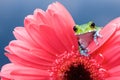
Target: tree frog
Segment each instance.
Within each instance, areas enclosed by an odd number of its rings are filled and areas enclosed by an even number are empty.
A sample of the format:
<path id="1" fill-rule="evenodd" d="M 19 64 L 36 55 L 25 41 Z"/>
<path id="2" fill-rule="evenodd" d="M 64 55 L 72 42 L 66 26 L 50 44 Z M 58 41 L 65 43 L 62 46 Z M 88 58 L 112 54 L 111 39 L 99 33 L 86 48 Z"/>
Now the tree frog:
<path id="1" fill-rule="evenodd" d="M 85 24 L 79 25 L 75 25 L 73 28 L 74 31 L 76 36 L 77 36 L 78 40 L 79 47 L 81 55 L 88 56 L 88 52 L 89 50 L 87 48 L 91 41 L 94 40 L 95 44 L 98 45 L 99 44 L 97 40 L 98 37 L 102 37 L 103 36 L 99 34 L 99 32 L 101 29 L 101 27 L 96 26 L 94 22 L 91 21 Z"/>

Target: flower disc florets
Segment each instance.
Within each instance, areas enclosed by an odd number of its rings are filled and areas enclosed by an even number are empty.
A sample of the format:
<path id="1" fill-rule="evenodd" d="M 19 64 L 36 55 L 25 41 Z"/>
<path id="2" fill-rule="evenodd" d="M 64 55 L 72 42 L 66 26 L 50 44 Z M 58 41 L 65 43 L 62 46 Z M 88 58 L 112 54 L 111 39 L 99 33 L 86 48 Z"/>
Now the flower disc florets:
<path id="1" fill-rule="evenodd" d="M 57 67 L 52 68 L 53 73 L 52 76 L 56 76 L 57 78 L 57 80 L 104 80 L 104 76 L 106 72 L 106 70 L 96 62 L 97 61 L 89 56 L 85 56 L 81 55 L 78 53 L 71 53 L 70 55 L 70 53 L 67 55 L 62 55 L 61 59 L 57 59 L 55 65 Z"/>

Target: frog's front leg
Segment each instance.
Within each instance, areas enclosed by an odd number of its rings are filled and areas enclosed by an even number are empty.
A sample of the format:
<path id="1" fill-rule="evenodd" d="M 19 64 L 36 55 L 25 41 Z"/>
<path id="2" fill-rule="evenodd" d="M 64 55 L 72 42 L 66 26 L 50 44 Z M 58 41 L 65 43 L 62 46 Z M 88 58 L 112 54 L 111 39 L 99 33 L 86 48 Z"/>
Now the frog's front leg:
<path id="1" fill-rule="evenodd" d="M 95 30 L 94 37 L 94 43 L 95 41 L 96 45 L 99 45 L 99 43 L 97 39 L 100 38 L 102 38 L 102 35 L 100 34 L 100 30 L 96 31 Z"/>

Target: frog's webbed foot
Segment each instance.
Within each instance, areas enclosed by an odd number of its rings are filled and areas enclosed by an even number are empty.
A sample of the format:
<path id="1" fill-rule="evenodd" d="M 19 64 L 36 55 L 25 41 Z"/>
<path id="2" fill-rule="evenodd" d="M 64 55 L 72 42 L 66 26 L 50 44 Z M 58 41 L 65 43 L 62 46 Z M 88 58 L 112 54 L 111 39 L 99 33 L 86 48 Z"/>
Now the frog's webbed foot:
<path id="1" fill-rule="evenodd" d="M 96 45 L 99 45 L 99 43 L 97 39 L 100 38 L 102 38 L 102 35 L 100 34 L 100 30 L 98 31 L 96 31 L 94 35 L 94 43 L 95 41 Z"/>
<path id="2" fill-rule="evenodd" d="M 80 51 L 81 55 L 88 56 L 88 49 L 84 49 L 84 50 L 81 49 Z"/>
<path id="3" fill-rule="evenodd" d="M 81 55 L 88 56 L 88 50 L 89 52 L 88 48 L 87 48 L 82 44 L 79 45 Z"/>

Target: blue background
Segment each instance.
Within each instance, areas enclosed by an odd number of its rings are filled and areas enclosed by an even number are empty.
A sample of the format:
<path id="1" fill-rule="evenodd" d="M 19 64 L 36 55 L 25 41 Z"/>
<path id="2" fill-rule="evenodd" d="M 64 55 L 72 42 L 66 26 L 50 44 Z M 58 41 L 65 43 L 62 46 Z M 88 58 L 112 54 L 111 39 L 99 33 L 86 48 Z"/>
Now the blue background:
<path id="1" fill-rule="evenodd" d="M 24 17 L 28 15 L 33 13 L 34 9 L 39 8 L 46 10 L 47 6 L 53 2 L 57 1 L 55 0 L 0 0 L 0 67 L 5 64 L 9 62 L 9 61 L 4 55 L 4 47 L 7 46 L 10 41 L 14 39 L 14 37 L 12 33 L 13 29 L 17 26 L 23 26 Z M 120 0 L 56 0 L 60 2 L 66 7 L 73 17 L 76 23 L 79 24 L 85 23 L 91 20 L 95 22 L 98 26 L 103 26 L 113 19 L 120 16 Z"/>

